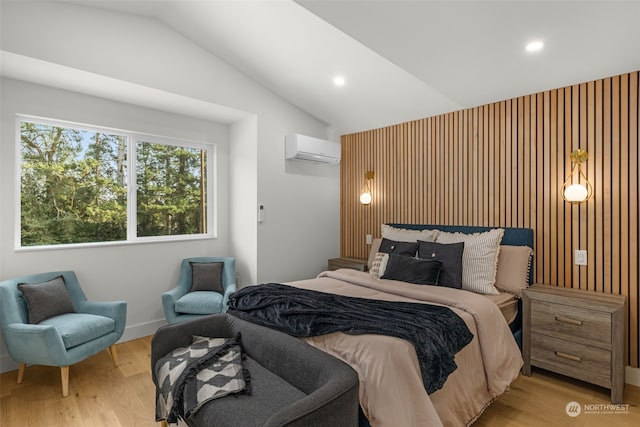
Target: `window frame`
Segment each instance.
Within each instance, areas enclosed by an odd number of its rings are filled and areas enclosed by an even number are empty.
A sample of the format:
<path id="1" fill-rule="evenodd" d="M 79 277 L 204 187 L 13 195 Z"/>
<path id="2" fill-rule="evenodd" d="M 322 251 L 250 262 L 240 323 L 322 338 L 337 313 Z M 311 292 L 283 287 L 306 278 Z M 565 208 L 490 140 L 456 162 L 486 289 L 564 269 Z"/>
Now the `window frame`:
<path id="1" fill-rule="evenodd" d="M 31 251 L 123 245 L 211 239 L 217 238 L 217 144 L 212 142 L 204 142 L 121 129 L 23 114 L 17 114 L 15 122 L 15 191 L 16 199 L 14 215 L 14 250 L 19 251 Z M 22 155 L 21 122 L 28 122 L 51 126 L 70 128 L 85 131 L 106 133 L 126 137 L 127 145 L 127 228 L 126 239 L 115 241 L 102 241 L 79 243 L 67 243 L 50 245 L 22 246 L 22 223 L 21 219 L 22 199 Z M 137 142 L 177 146 L 206 151 L 206 188 L 207 206 L 206 217 L 207 229 L 206 233 L 152 236 L 137 236 Z"/>

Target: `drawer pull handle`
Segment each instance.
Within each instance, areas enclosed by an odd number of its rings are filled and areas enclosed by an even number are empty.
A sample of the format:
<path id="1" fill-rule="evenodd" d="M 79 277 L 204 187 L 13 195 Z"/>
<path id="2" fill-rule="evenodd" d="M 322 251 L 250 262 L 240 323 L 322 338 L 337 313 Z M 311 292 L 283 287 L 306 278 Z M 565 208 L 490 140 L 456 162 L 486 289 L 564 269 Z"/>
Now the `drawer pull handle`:
<path id="1" fill-rule="evenodd" d="M 566 317 L 560 316 L 555 316 L 555 320 L 559 322 L 565 323 L 573 325 L 581 326 L 583 322 L 580 320 L 578 320 Z"/>
<path id="2" fill-rule="evenodd" d="M 581 357 L 572 355 L 557 351 L 554 352 L 556 356 L 578 362 L 582 362 L 582 358 Z"/>

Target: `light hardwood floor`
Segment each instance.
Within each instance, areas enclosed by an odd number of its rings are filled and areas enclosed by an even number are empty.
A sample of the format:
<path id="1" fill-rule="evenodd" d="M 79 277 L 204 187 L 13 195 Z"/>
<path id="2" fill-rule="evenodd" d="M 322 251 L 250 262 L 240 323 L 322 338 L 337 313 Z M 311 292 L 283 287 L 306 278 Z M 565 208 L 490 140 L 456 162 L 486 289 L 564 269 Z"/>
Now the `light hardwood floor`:
<path id="1" fill-rule="evenodd" d="M 119 427 L 160 426 L 154 420 L 154 389 L 150 375 L 150 336 L 117 345 L 121 365 L 114 367 L 106 351 L 71 367 L 70 372 L 69 397 L 61 397 L 59 369 L 40 366 L 27 367 L 22 385 L 16 384 L 17 370 L 0 375 L 0 427 L 46 427 L 53 426 L 86 427 Z M 574 418 L 567 416 L 564 407 L 573 400 L 581 405 L 605 405 L 610 403 L 608 390 L 535 369 L 532 377 L 520 376 L 512 385 L 511 389 L 490 406 L 474 425 L 484 427 L 508 426 L 519 427 L 539 426 L 544 427 L 570 426 L 593 427 L 640 426 L 640 389 L 632 386 L 626 386 L 624 402 L 629 404 L 628 413 L 615 415 L 581 414 Z"/>

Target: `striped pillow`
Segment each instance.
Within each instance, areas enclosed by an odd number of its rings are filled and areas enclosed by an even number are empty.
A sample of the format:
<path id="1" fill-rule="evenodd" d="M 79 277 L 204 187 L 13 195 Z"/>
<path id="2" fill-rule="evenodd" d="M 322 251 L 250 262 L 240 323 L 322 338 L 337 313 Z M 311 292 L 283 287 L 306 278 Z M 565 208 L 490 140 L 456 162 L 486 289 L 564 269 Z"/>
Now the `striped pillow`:
<path id="1" fill-rule="evenodd" d="M 386 268 L 389 258 L 389 254 L 387 253 L 378 252 L 375 256 L 371 267 L 369 271 L 372 276 L 379 278 L 385 273 Z"/>
<path id="2" fill-rule="evenodd" d="M 438 234 L 437 243 L 453 243 L 464 242 L 464 249 L 462 259 L 462 289 L 484 294 L 496 295 L 500 292 L 495 288 L 496 275 L 500 243 L 504 234 L 504 229 L 497 228 L 487 232 L 470 234 L 441 232 Z"/>

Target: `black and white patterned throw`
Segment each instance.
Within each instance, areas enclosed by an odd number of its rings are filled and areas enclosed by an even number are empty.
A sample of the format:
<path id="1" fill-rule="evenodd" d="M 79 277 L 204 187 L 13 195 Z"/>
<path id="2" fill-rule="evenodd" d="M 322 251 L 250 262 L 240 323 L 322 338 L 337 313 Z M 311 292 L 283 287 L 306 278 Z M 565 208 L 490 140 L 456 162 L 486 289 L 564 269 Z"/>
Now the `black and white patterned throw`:
<path id="1" fill-rule="evenodd" d="M 179 348 L 158 360 L 155 367 L 156 375 L 158 382 L 156 405 L 156 421 L 165 420 L 169 423 L 175 423 L 180 419 L 186 419 L 195 413 L 206 403 L 214 399 L 233 394 L 245 393 L 250 394 L 249 383 L 249 374 L 242 364 L 243 354 L 240 342 L 240 333 L 232 338 L 211 338 L 194 336 L 192 346 Z"/>

